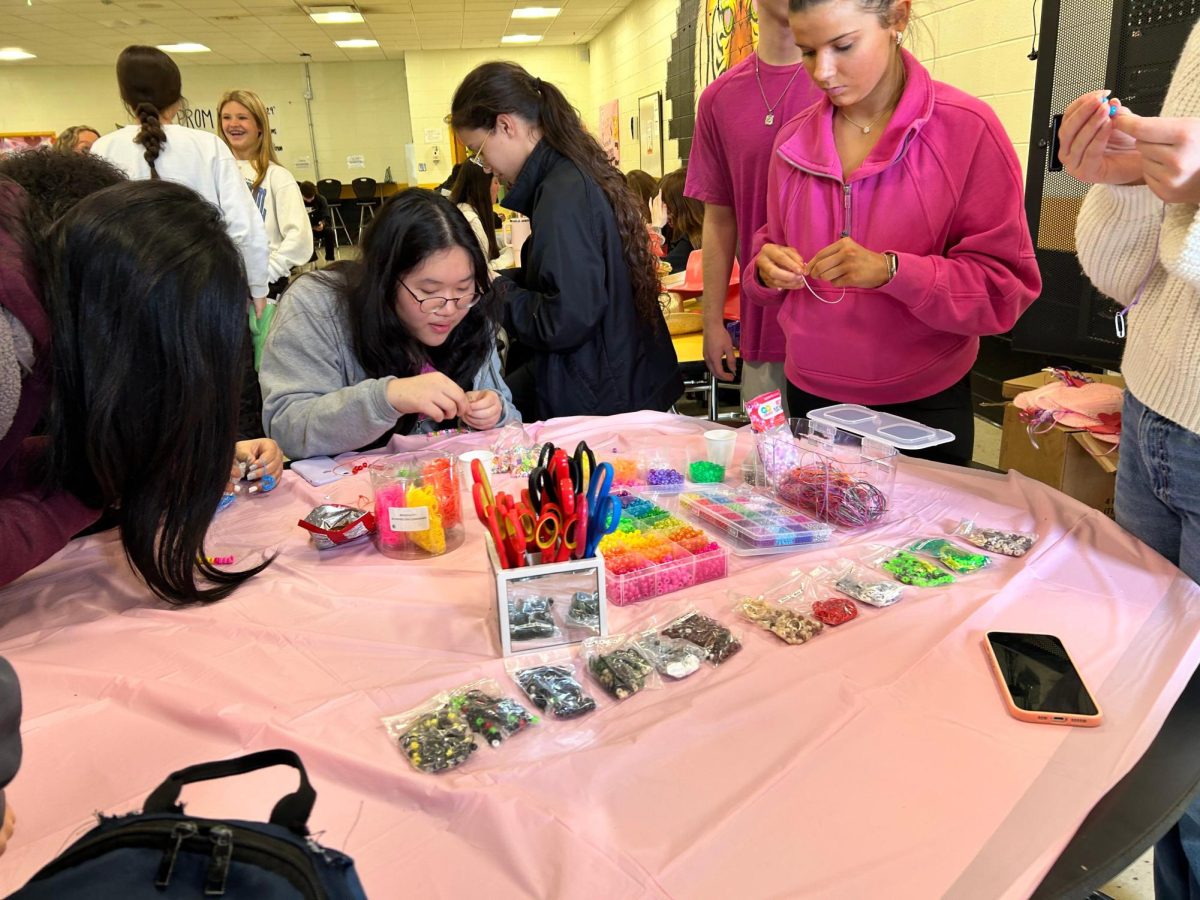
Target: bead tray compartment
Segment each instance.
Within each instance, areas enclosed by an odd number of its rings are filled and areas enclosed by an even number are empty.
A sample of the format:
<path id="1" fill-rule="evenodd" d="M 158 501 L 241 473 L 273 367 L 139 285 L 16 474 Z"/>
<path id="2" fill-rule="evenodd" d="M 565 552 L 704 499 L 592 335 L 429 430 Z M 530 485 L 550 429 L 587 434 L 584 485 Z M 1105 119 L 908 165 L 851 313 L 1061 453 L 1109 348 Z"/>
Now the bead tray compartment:
<path id="1" fill-rule="evenodd" d="M 668 511 L 644 498 L 622 491 L 618 496 L 623 506 L 622 518 L 618 531 L 602 539 L 600 546 L 604 556 L 608 599 L 613 605 L 622 606 L 642 601 L 691 586 L 725 577 L 728 571 L 728 556 L 726 550 L 703 531 L 675 517 Z"/>
<path id="2" fill-rule="evenodd" d="M 833 528 L 762 493 L 747 488 L 733 489 L 722 485 L 683 493 L 679 499 L 681 510 L 702 524 L 720 529 L 729 540 L 732 553 L 739 555 L 762 555 L 800 550 L 828 542 L 832 534 Z"/>
<path id="3" fill-rule="evenodd" d="M 685 489 L 687 467 L 685 454 L 679 451 L 664 450 L 639 453 L 635 456 L 617 456 L 607 459 L 614 467 L 613 490 L 634 490 L 666 494 L 676 494 Z"/>

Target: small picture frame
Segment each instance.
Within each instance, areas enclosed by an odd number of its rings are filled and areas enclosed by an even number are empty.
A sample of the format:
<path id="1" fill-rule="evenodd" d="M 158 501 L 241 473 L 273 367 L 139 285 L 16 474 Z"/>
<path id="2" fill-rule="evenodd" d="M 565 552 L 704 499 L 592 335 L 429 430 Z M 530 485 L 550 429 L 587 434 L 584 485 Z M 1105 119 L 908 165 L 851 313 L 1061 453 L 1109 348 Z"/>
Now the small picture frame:
<path id="1" fill-rule="evenodd" d="M 655 177 L 660 178 L 664 175 L 663 150 L 662 92 L 655 92 L 638 98 L 638 106 L 640 129 L 639 149 L 640 157 L 640 168 Z"/>

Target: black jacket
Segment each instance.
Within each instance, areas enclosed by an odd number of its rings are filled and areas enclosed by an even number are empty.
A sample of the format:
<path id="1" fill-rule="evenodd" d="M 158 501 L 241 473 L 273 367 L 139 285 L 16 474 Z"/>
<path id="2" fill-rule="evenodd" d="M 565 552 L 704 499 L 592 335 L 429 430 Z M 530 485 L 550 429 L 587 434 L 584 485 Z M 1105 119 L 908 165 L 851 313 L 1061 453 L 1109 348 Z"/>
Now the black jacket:
<path id="1" fill-rule="evenodd" d="M 683 235 L 671 245 L 669 251 L 663 259 L 670 265 L 672 274 L 686 270 L 687 264 L 691 254 L 695 248 L 687 235 Z"/>
<path id="2" fill-rule="evenodd" d="M 666 411 L 683 392 L 675 351 L 661 313 L 651 325 L 637 317 L 632 287 L 613 210 L 598 185 L 543 140 L 535 147 L 502 205 L 530 217 L 531 235 L 522 246 L 522 269 L 507 271 L 497 283 L 505 302 L 505 325 L 510 335 L 531 351 L 538 392 L 538 419 L 572 415 L 604 415 L 647 409 Z"/>

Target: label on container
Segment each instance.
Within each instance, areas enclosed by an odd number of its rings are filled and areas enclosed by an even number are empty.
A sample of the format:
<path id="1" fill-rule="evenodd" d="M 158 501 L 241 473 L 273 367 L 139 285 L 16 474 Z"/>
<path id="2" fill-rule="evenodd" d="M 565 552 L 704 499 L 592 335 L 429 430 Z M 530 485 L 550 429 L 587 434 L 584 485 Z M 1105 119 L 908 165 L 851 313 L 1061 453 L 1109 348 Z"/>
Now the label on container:
<path id="1" fill-rule="evenodd" d="M 429 506 L 419 506 L 418 507 L 392 508 L 388 509 L 390 529 L 395 532 L 414 532 L 430 530 Z"/>

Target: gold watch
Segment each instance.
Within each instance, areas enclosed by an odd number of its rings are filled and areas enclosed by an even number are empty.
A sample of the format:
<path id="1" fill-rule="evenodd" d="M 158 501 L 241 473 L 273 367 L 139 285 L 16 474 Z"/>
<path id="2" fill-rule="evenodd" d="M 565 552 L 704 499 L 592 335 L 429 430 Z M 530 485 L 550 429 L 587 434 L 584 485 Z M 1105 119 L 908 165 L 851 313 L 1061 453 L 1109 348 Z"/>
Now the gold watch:
<path id="1" fill-rule="evenodd" d="M 890 283 L 895 277 L 898 271 L 898 258 L 896 253 L 891 251 L 884 251 L 883 254 L 887 262 L 888 270 L 888 278 L 886 283 Z"/>

